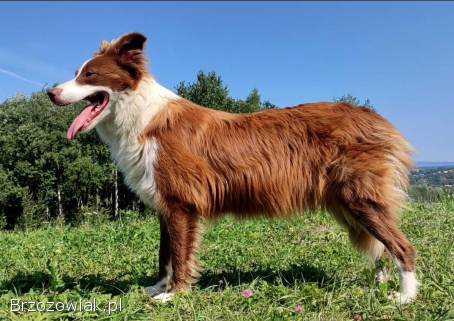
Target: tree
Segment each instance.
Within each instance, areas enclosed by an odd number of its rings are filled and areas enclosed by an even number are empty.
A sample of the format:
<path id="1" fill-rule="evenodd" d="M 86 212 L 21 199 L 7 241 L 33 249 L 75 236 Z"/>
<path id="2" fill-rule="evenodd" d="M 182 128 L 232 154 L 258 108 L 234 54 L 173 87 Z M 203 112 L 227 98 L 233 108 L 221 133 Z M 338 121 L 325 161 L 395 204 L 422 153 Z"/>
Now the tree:
<path id="1" fill-rule="evenodd" d="M 334 102 L 345 103 L 351 104 L 352 105 L 356 107 L 364 107 L 375 111 L 375 109 L 368 98 L 367 97 L 363 103 L 361 103 L 361 102 L 358 98 L 350 94 L 347 94 L 340 97 L 334 98 Z"/>
<path id="2" fill-rule="evenodd" d="M 268 101 L 262 102 L 258 89 L 254 88 L 245 100 L 235 99 L 230 96 L 229 89 L 223 82 L 220 76 L 213 72 L 206 73 L 200 70 L 197 76 L 197 80 L 193 83 L 180 82 L 176 87 L 177 92 L 180 96 L 200 105 L 211 108 L 236 113 L 247 113 L 274 108 L 276 107 Z"/>
<path id="3" fill-rule="evenodd" d="M 95 132 L 79 136 L 77 140 L 68 143 L 65 133 L 68 126 L 82 108 L 81 104 L 65 108 L 55 107 L 44 93 L 37 93 L 30 97 L 18 96 L 0 104 L 0 177 L 0 224 L 12 229 L 18 222 L 25 228 L 37 226 L 61 216 L 60 219 L 67 222 L 76 222 L 81 207 L 92 207 L 101 210 L 102 208 L 111 209 L 113 186 L 112 168 L 114 167 L 108 147 L 101 143 Z M 136 196 L 130 192 L 123 182 L 119 181 L 118 188 L 121 192 L 118 201 L 124 209 L 131 208 L 137 200 Z"/>
<path id="4" fill-rule="evenodd" d="M 0 229 L 5 228 L 10 228 L 15 225 L 21 211 L 20 202 L 21 204 L 21 188 L 15 184 L 12 177 L 10 173 L 5 170 L 0 165 Z"/>
<path id="5" fill-rule="evenodd" d="M 183 81 L 178 84 L 176 88 L 179 95 L 197 104 L 208 107 L 223 110 L 229 110 L 232 100 L 229 96 L 229 90 L 223 83 L 221 77 L 212 72 L 206 74 L 201 70 L 197 75 L 197 82 L 188 84 Z"/>

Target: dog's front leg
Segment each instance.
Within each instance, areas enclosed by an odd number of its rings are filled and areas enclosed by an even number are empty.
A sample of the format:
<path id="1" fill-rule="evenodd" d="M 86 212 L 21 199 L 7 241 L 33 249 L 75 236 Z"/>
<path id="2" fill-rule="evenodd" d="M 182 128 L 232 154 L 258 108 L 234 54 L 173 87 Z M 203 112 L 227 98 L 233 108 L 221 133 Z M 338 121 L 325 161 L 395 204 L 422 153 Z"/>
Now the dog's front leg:
<path id="1" fill-rule="evenodd" d="M 166 278 L 170 275 L 165 291 L 154 296 L 154 298 L 163 302 L 169 301 L 177 291 L 178 292 L 189 290 L 191 284 L 197 277 L 196 253 L 198 248 L 199 230 L 198 220 L 197 215 L 178 209 L 165 213 L 161 220 L 161 238 L 160 261 L 160 273 Z M 163 230 L 169 234 L 163 236 Z"/>
<path id="2" fill-rule="evenodd" d="M 162 293 L 167 292 L 170 288 L 170 280 L 172 275 L 172 271 L 170 247 L 170 242 L 169 235 L 165 218 L 161 214 L 159 218 L 160 224 L 160 238 L 159 261 L 159 280 L 154 285 L 144 288 L 146 292 L 153 297 Z"/>

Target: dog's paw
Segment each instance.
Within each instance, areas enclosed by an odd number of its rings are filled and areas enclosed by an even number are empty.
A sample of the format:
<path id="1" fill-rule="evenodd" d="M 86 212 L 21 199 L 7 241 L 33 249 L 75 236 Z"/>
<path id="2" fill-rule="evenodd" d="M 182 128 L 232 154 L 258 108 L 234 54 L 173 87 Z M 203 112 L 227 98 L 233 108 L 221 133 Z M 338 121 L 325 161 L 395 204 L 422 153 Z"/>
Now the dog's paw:
<path id="1" fill-rule="evenodd" d="M 375 279 L 377 283 L 384 283 L 390 280 L 390 275 L 387 271 L 386 269 L 381 269 L 377 270 L 375 275 Z"/>
<path id="2" fill-rule="evenodd" d="M 153 285 L 148 287 L 145 287 L 144 289 L 147 294 L 153 297 L 166 291 L 168 287 L 168 278 L 163 278 Z"/>
<path id="3" fill-rule="evenodd" d="M 175 293 L 168 292 L 164 292 L 157 295 L 153 296 L 153 300 L 154 299 L 162 303 L 165 303 L 171 301 L 175 294 Z"/>
<path id="4" fill-rule="evenodd" d="M 166 291 L 164 287 L 155 286 L 155 285 L 153 286 L 145 287 L 144 290 L 146 294 L 153 297 Z"/>
<path id="5" fill-rule="evenodd" d="M 407 304 L 411 303 L 416 299 L 416 295 L 411 294 L 407 294 L 398 292 L 392 292 L 392 294 L 388 296 L 388 299 L 392 301 L 397 304 Z"/>

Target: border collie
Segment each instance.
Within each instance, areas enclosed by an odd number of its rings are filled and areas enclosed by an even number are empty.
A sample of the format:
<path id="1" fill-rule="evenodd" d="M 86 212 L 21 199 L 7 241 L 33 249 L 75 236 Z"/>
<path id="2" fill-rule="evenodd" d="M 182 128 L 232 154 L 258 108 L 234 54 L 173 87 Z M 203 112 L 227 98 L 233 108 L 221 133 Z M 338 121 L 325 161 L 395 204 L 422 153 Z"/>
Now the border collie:
<path id="1" fill-rule="evenodd" d="M 76 73 L 75 78 L 49 90 L 48 94 L 53 103 L 65 106 L 85 99 L 89 104 L 72 123 L 66 136 L 71 141 L 77 134 L 96 129 L 101 139 L 110 147 L 112 154 L 128 185 L 147 206 L 154 207 L 160 214 L 159 282 L 145 290 L 157 300 L 168 301 L 176 292 L 189 290 L 199 275 L 196 255 L 199 247 L 200 219 L 212 219 L 229 212 L 243 218 L 261 216 L 282 218 L 305 211 L 325 209 L 347 230 L 354 246 L 375 260 L 379 259 L 385 250 L 400 270 L 400 292 L 391 296 L 400 303 L 407 303 L 416 298 L 419 284 L 415 275 L 415 250 L 398 226 L 399 211 L 405 201 L 409 170 L 413 163 L 411 158 L 412 148 L 395 127 L 375 112 L 343 103 L 313 103 L 246 114 L 234 114 L 203 107 L 181 97 L 161 86 L 148 71 L 144 50 L 146 37 L 139 33 L 131 33 L 111 42 L 104 41 L 94 57 L 86 61 Z M 386 280 L 385 271 L 378 270 L 377 279 Z"/>

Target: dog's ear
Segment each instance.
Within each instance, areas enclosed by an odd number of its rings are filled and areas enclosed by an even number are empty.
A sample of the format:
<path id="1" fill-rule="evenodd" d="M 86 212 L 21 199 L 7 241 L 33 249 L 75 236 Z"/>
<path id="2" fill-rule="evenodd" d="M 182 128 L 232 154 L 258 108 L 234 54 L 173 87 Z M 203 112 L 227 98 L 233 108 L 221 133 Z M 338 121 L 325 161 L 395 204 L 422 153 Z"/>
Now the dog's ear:
<path id="1" fill-rule="evenodd" d="M 146 63 L 146 59 L 144 53 L 144 48 L 147 38 L 143 35 L 139 33 L 131 33 L 121 37 L 115 44 L 115 49 L 118 59 L 118 63 L 128 69 L 128 71 L 136 71 L 133 74 L 144 67 Z"/>

